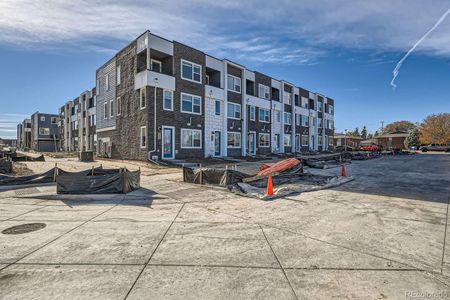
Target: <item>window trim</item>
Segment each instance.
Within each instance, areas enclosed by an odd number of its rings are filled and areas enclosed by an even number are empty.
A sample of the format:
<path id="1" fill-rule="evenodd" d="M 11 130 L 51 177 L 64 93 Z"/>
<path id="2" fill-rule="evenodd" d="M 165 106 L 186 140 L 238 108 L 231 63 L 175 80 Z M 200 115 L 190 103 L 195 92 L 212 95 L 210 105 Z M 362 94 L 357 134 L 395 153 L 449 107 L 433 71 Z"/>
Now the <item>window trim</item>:
<path id="1" fill-rule="evenodd" d="M 258 97 L 263 99 L 270 100 L 271 95 L 270 94 L 270 87 L 260 83 L 258 85 Z M 268 97 L 267 98 L 260 95 L 260 88 L 263 87 L 267 88 L 267 93 Z"/>
<path id="2" fill-rule="evenodd" d="M 220 116 L 222 111 L 221 100 L 217 100 L 217 98 L 214 103 L 214 115 L 216 116 Z M 219 102 L 219 113 L 217 113 L 217 105 Z"/>
<path id="3" fill-rule="evenodd" d="M 227 134 L 227 148 L 230 149 L 238 149 L 242 148 L 242 136 L 241 132 L 232 131 L 228 131 Z M 230 134 L 239 135 L 239 146 L 229 146 L 228 143 L 228 135 Z"/>
<path id="4" fill-rule="evenodd" d="M 108 111 L 108 103 L 106 100 L 103 105 L 104 111 L 104 115 L 103 113 L 104 120 L 108 119 L 108 114 L 109 116 Z"/>
<path id="5" fill-rule="evenodd" d="M 174 109 L 174 101 L 173 96 L 174 98 L 174 92 L 171 90 L 167 89 L 163 89 L 163 110 L 168 111 L 173 111 Z M 171 108 L 169 109 L 168 110 L 165 106 L 165 99 L 166 101 L 165 96 L 166 92 L 169 92 L 171 95 Z"/>
<path id="6" fill-rule="evenodd" d="M 283 143 L 284 147 L 292 147 L 292 135 L 290 134 L 284 133 L 283 138 Z M 286 140 L 290 141 L 289 142 L 289 144 L 284 143 L 286 142 Z M 289 140 L 288 138 L 287 140 L 287 136 L 289 136 Z"/>
<path id="7" fill-rule="evenodd" d="M 121 66 L 120 64 L 116 66 L 116 86 L 120 85 L 121 81 Z"/>
<path id="8" fill-rule="evenodd" d="M 309 135 L 301 135 L 301 147 L 308 147 L 309 145 Z M 304 136 L 306 139 L 306 144 L 303 143 Z"/>
<path id="9" fill-rule="evenodd" d="M 183 113 L 193 114 L 198 115 L 202 115 L 202 103 L 203 101 L 201 96 L 191 94 L 182 92 L 181 94 L 180 92 L 180 111 Z M 192 97 L 192 111 L 184 111 L 183 108 L 183 104 L 182 106 L 183 100 L 183 95 L 189 96 Z M 194 104 L 193 101 L 195 96 L 196 97 L 200 99 L 200 111 L 199 113 L 195 112 L 193 112 L 193 108 Z"/>
<path id="10" fill-rule="evenodd" d="M 249 120 L 251 121 L 255 121 L 256 119 L 256 107 L 252 105 L 250 105 L 249 112 Z M 252 116 L 252 110 L 253 112 L 253 119 Z"/>
<path id="11" fill-rule="evenodd" d="M 147 106 L 146 88 L 144 87 L 143 87 L 139 89 L 139 104 L 140 110 L 142 110 L 146 108 Z M 145 100 L 145 104 L 146 105 L 142 106 L 142 96 L 144 90 Z"/>
<path id="12" fill-rule="evenodd" d="M 110 105 L 109 110 L 110 118 L 113 118 L 114 116 L 114 99 L 110 100 Z"/>
<path id="13" fill-rule="evenodd" d="M 270 144 L 271 138 L 270 133 L 259 133 L 258 136 L 258 147 L 261 148 L 270 148 Z M 269 144 L 267 146 L 261 145 L 260 141 L 261 141 L 260 139 L 262 135 L 264 135 L 268 136 L 268 140 Z"/>
<path id="14" fill-rule="evenodd" d="M 151 59 L 150 61 L 151 71 L 159 73 L 163 72 L 162 71 L 162 61 L 155 59 Z M 152 68 L 153 62 L 156 62 L 154 63 L 159 64 L 159 71 L 157 71 L 153 70 L 153 66 Z"/>
<path id="15" fill-rule="evenodd" d="M 242 116 L 242 109 L 241 104 L 232 102 L 227 102 L 227 119 L 241 120 Z M 235 106 L 239 106 L 240 107 L 239 114 L 239 118 L 233 117 L 235 116 L 231 117 L 228 114 L 229 111 L 228 106 L 229 105 L 231 104 Z"/>
<path id="16" fill-rule="evenodd" d="M 105 92 L 108 91 L 109 91 L 109 74 L 106 74 L 105 77 Z"/>
<path id="17" fill-rule="evenodd" d="M 242 79 L 233 75 L 229 74 L 227 74 L 227 91 L 229 91 L 239 94 L 243 93 L 242 92 Z M 233 79 L 233 89 L 230 89 L 230 86 L 228 84 L 228 79 L 231 78 Z M 239 83 L 239 91 L 234 90 L 235 86 L 236 88 L 236 82 L 235 84 L 236 79 Z"/>
<path id="18" fill-rule="evenodd" d="M 284 125 L 292 125 L 292 113 L 288 112 L 284 112 L 284 113 L 283 117 Z M 288 120 L 286 116 L 289 116 L 289 118 Z M 289 120 L 289 122 L 286 121 Z"/>
<path id="19" fill-rule="evenodd" d="M 116 98 L 116 107 L 117 105 L 116 111 L 116 115 L 119 116 L 121 115 L 121 98 L 120 96 Z"/>
<path id="20" fill-rule="evenodd" d="M 270 123 L 270 109 L 260 108 L 259 107 L 258 120 L 259 122 L 264 123 Z M 267 121 L 261 119 L 261 110 L 267 111 L 268 112 L 267 116 L 269 117 L 269 120 Z"/>
<path id="21" fill-rule="evenodd" d="M 202 66 L 193 62 L 183 59 L 181 59 L 180 78 L 184 80 L 189 81 L 200 84 L 202 84 Z M 192 79 L 188 78 L 185 78 L 183 75 L 183 64 L 184 62 L 192 65 Z M 198 81 L 194 80 L 194 66 L 198 66 L 200 69 L 200 80 Z"/>
<path id="22" fill-rule="evenodd" d="M 202 149 L 202 131 L 203 130 L 199 129 L 181 128 L 180 133 L 180 145 L 181 149 Z M 183 132 L 187 132 L 186 131 L 192 132 L 196 131 L 200 133 L 200 146 L 183 146 Z M 192 141 L 193 142 L 194 142 L 193 138 Z"/>
<path id="23" fill-rule="evenodd" d="M 145 126 L 141 126 L 140 129 L 140 147 L 141 149 L 145 149 L 147 146 L 148 139 L 147 138 L 147 127 Z M 143 130 L 144 128 L 145 143 L 144 145 L 142 144 L 143 138 L 142 128 Z"/>

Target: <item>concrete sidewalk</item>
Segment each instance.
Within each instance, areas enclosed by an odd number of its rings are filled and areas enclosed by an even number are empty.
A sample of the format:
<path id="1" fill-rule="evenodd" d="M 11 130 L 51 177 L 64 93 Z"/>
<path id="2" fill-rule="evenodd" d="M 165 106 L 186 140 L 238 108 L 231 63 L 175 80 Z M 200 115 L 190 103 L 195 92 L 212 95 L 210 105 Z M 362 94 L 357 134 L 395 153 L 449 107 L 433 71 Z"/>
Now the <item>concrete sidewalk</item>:
<path id="1" fill-rule="evenodd" d="M 128 195 L 88 196 L 59 196 L 54 194 L 54 187 L 32 189 L 19 196 L 13 191 L 0 193 L 0 231 L 15 225 L 38 222 L 47 224 L 44 229 L 19 235 L 0 234 L 0 299 L 234 299 L 410 299 L 409 293 L 450 293 L 450 247 L 446 247 L 442 262 L 447 208 L 450 184 L 450 155 L 419 155 L 354 162 L 347 172 L 356 177 L 354 181 L 339 188 L 295 195 L 269 202 L 237 196 L 221 189 L 183 183 L 180 173 L 142 177 L 144 189 Z M 395 176 L 396 180 L 386 178 L 376 181 L 372 175 L 377 172 Z M 435 185 L 437 178 L 448 184 L 444 187 Z M 414 172 L 406 169 L 408 162 L 415 168 Z M 334 173 L 339 169 L 316 171 Z M 447 243 L 450 236 L 447 230 Z"/>

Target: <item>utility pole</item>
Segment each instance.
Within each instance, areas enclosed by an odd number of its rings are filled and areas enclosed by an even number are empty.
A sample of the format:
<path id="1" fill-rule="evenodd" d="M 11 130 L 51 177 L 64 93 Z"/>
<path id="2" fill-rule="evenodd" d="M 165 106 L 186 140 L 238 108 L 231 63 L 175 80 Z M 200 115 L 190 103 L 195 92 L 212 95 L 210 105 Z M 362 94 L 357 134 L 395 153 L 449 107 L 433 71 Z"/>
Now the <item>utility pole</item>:
<path id="1" fill-rule="evenodd" d="M 381 134 L 383 132 L 384 128 L 384 121 L 381 121 Z"/>

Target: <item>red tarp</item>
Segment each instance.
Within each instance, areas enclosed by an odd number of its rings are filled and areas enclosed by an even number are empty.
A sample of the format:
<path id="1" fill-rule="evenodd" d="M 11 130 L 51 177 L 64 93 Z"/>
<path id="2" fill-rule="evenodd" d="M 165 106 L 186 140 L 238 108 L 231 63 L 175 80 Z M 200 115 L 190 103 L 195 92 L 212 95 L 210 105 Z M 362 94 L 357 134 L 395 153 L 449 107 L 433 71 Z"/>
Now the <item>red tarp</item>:
<path id="1" fill-rule="evenodd" d="M 262 176 L 267 175 L 273 173 L 280 173 L 284 171 L 288 170 L 296 166 L 301 163 L 301 161 L 295 158 L 290 158 L 281 161 L 274 164 L 265 164 L 260 167 L 260 172 L 256 175 L 258 176 Z"/>

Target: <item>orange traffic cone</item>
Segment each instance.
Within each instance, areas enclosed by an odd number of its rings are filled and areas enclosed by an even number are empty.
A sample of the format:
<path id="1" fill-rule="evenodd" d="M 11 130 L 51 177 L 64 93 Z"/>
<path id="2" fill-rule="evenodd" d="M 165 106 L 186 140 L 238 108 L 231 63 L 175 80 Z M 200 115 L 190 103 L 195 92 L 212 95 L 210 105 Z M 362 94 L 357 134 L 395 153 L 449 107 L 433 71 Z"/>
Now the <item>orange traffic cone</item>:
<path id="1" fill-rule="evenodd" d="M 274 194 L 273 189 L 272 175 L 269 175 L 267 185 L 266 195 L 268 196 L 272 196 Z"/>
<path id="2" fill-rule="evenodd" d="M 344 164 L 342 164 L 342 168 L 341 175 L 342 177 L 346 177 L 346 169 Z"/>

